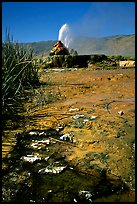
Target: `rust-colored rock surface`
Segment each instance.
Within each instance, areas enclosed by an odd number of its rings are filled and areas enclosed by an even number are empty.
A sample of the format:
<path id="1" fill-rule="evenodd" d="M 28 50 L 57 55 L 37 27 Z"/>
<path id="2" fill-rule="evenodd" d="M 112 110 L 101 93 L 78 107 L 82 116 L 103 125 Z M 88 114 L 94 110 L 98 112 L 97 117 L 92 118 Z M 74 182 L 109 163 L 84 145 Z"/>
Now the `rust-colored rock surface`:
<path id="1" fill-rule="evenodd" d="M 62 154 L 66 156 L 66 161 L 83 173 L 93 174 L 98 174 L 98 172 L 93 172 L 97 169 L 102 172 L 105 171 L 107 177 L 112 181 L 119 178 L 128 186 L 129 190 L 120 195 L 113 195 L 100 198 L 94 201 L 119 201 L 131 202 L 135 200 L 135 68 L 123 69 L 101 70 L 93 70 L 89 68 L 83 69 L 62 70 L 50 69 L 40 73 L 40 81 L 49 85 L 44 85 L 41 89 L 37 89 L 36 96 L 34 96 L 32 102 L 23 104 L 27 111 L 23 115 L 29 116 L 30 120 L 26 126 L 26 130 L 31 130 L 32 126 L 39 130 L 43 130 L 51 128 L 55 129 L 63 134 L 73 134 L 73 145 L 61 142 L 59 148 L 62 148 Z M 33 106 L 39 101 L 42 105 Z"/>
<path id="2" fill-rule="evenodd" d="M 49 54 L 52 55 L 69 55 L 69 51 L 68 50 L 61 41 L 57 41 L 54 46 L 52 50 L 51 50 Z"/>

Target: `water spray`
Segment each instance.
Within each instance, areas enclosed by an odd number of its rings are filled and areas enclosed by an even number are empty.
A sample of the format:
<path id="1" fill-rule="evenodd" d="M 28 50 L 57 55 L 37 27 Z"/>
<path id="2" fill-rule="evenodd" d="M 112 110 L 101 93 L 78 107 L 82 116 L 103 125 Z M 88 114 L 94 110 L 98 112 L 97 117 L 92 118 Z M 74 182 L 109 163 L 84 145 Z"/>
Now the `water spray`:
<path id="1" fill-rule="evenodd" d="M 68 24 L 65 24 L 60 28 L 59 33 L 58 40 L 62 42 L 65 46 L 67 48 L 69 48 L 70 42 L 72 41 L 70 28 Z"/>

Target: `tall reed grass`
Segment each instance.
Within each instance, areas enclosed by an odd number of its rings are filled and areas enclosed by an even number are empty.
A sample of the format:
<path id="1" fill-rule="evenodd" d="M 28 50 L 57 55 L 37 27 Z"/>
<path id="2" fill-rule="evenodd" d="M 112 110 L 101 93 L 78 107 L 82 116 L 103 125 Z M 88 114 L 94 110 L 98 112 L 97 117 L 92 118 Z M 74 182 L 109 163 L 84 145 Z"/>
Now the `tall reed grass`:
<path id="1" fill-rule="evenodd" d="M 14 109 L 17 103 L 20 96 L 23 92 L 25 88 L 29 86 L 33 87 L 39 84 L 38 75 L 38 69 L 34 62 L 33 57 L 33 51 L 28 49 L 26 51 L 22 45 L 18 43 L 14 43 L 11 39 L 10 35 L 7 31 L 6 34 L 6 38 L 5 42 L 2 43 L 2 113 L 5 114 L 10 112 L 14 112 Z"/>

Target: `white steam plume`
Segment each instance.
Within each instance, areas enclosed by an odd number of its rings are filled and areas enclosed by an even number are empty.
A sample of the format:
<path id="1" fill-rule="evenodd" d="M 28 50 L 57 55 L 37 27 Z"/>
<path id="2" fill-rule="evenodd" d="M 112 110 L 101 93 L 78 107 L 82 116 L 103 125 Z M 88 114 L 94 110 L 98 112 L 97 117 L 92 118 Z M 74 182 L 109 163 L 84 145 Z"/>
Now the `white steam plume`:
<path id="1" fill-rule="evenodd" d="M 65 47 L 69 48 L 69 46 L 72 40 L 70 28 L 68 24 L 65 24 L 60 28 L 59 33 L 58 40 L 62 42 L 65 46 Z"/>

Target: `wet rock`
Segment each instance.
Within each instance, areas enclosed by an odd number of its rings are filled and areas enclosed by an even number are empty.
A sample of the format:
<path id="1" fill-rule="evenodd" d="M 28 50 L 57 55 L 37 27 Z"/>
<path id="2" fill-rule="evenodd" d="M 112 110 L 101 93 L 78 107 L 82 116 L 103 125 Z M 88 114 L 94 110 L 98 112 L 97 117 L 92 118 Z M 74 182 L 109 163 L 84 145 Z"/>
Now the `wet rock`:
<path id="1" fill-rule="evenodd" d="M 34 195 L 37 191 L 38 199 L 42 202 L 43 195 L 45 197 L 45 189 L 46 187 L 46 192 L 51 194 L 51 201 L 48 196 L 43 198 L 45 202 L 52 202 L 52 200 L 56 201 L 56 199 L 62 202 L 68 202 L 70 198 L 75 202 L 83 201 L 88 202 L 93 202 L 96 197 L 115 193 L 121 184 L 120 184 L 115 187 L 115 180 L 110 185 L 108 180 L 106 180 L 106 172 L 107 164 L 109 156 L 106 152 L 91 152 L 87 154 L 84 159 L 75 158 L 72 162 L 74 168 L 67 168 L 68 164 L 66 166 L 66 160 L 64 161 L 62 155 L 65 152 L 58 149 L 62 146 L 58 146 L 64 142 L 61 141 L 55 145 L 53 145 L 53 142 L 49 140 L 48 136 L 57 138 L 59 140 L 61 135 L 56 131 L 51 131 L 47 132 L 38 130 L 40 131 L 31 131 L 28 133 L 24 133 L 25 137 L 21 137 L 20 141 L 21 145 L 18 142 L 19 147 L 16 152 L 20 155 L 14 158 L 15 152 L 12 156 L 13 158 L 13 168 L 18 174 L 26 168 L 28 177 L 20 175 L 20 179 L 23 183 L 19 183 L 24 187 L 19 191 L 19 195 L 16 201 L 20 200 L 20 197 L 22 194 L 29 197 L 30 202 L 38 201 L 29 195 L 30 190 L 23 186 L 27 179 L 33 182 Z M 18 178 L 17 174 L 12 174 L 10 181 L 7 186 L 7 195 L 5 192 L 5 201 L 14 201 L 11 196 L 12 193 L 16 194 L 15 191 L 19 189 L 16 185 Z M 55 186 L 51 187 L 50 178 L 52 178 L 54 173 L 54 177 L 55 185 L 62 186 L 62 184 L 66 187 L 63 190 L 58 188 Z M 88 118 L 84 118 L 82 117 L 72 122 L 81 121 L 81 123 L 87 122 Z M 82 179 L 83 173 L 90 176 L 87 180 L 83 179 L 83 182 Z M 46 155 L 49 150 L 50 157 L 46 157 L 44 162 L 44 155 Z M 92 141 L 96 143 L 98 137 L 93 137 Z M 70 136 L 70 133 L 62 135 L 64 138 Z M 8 195 L 8 188 L 12 189 L 10 195 Z M 136 145 L 132 143 L 132 152 Z M 20 165 L 20 170 L 16 170 L 16 166 Z M 9 181 L 9 177 L 5 177 L 5 182 Z M 131 183 L 133 178 L 129 178 L 128 182 Z M 42 150 L 38 150 L 38 148 L 43 146 L 44 148 Z M 13 193 L 12 191 L 13 185 L 15 185 L 15 189 Z M 58 198 L 57 198 L 63 194 L 67 196 Z M 48 192 L 49 189 L 53 189 L 53 192 Z M 28 201 L 27 198 L 23 198 L 24 201 Z M 76 191 L 75 192 L 72 197 L 72 191 Z M 76 174 L 78 177 L 78 182 L 76 179 Z M 92 192 L 91 182 L 93 186 L 93 190 Z M 29 134 L 31 132 L 36 132 L 37 134 L 33 133 Z M 17 162 L 20 162 L 20 164 L 16 165 Z M 47 144 L 49 149 L 45 147 Z M 37 149 L 40 154 L 38 156 Z M 99 140 L 100 144 L 103 141 Z M 62 178 L 62 183 L 59 182 Z M 104 183 L 101 183 L 104 178 Z M 42 193 L 40 190 L 44 189 Z M 53 197 L 55 193 L 57 196 Z M 87 144 L 83 142 L 83 145 Z M 30 161 L 30 164 L 26 163 Z M 75 188 L 71 186 L 75 185 Z M 91 120 L 90 122 L 94 124 Z M 64 179 L 66 181 L 63 183 Z M 60 159 L 57 157 L 60 156 Z M 19 159 L 22 158 L 22 161 Z M 27 136 L 31 135 L 31 137 Z M 49 143 L 52 145 L 48 145 Z M 111 158 L 111 152 L 110 155 Z"/>
<path id="2" fill-rule="evenodd" d="M 38 134 L 40 135 L 38 136 L 44 136 L 48 135 L 44 132 L 42 132 Z"/>
<path id="3" fill-rule="evenodd" d="M 71 108 L 70 107 L 69 112 L 79 111 L 79 109 L 77 108 Z"/>
<path id="4" fill-rule="evenodd" d="M 19 132 L 17 132 L 13 134 L 15 138 L 19 138 L 17 137 L 21 136 L 21 133 Z"/>
<path id="5" fill-rule="evenodd" d="M 124 113 L 123 111 L 118 111 L 118 113 L 121 117 Z"/>
<path id="6" fill-rule="evenodd" d="M 97 117 L 98 116 L 91 116 L 91 120 L 95 120 Z"/>
<path id="7" fill-rule="evenodd" d="M 132 145 L 133 148 L 134 153 L 135 151 L 135 143 L 133 143 L 133 147 Z"/>
<path id="8" fill-rule="evenodd" d="M 82 114 L 77 114 L 75 115 L 71 118 L 76 119 L 83 118 L 85 116 Z"/>
<path id="9" fill-rule="evenodd" d="M 63 130 L 64 128 L 64 124 L 58 124 L 57 128 L 56 129 L 58 132 Z"/>
<path id="10" fill-rule="evenodd" d="M 88 119 L 84 119 L 83 122 L 84 123 L 88 122 L 90 120 Z"/>
<path id="11" fill-rule="evenodd" d="M 37 160 L 41 160 L 41 157 L 39 157 L 36 155 L 28 155 L 26 156 L 22 156 L 21 159 L 27 162 L 33 163 L 33 162 Z"/>
<path id="12" fill-rule="evenodd" d="M 39 132 L 35 131 L 30 131 L 28 134 L 31 136 L 35 136 L 39 135 Z"/>
<path id="13" fill-rule="evenodd" d="M 45 173 L 49 174 L 47 173 L 57 174 L 61 172 L 65 169 L 66 169 L 67 166 L 56 166 L 50 165 L 45 168 L 39 170 L 38 173 L 42 173 L 41 174 Z"/>
<path id="14" fill-rule="evenodd" d="M 74 137 L 73 133 L 69 133 L 62 135 L 60 138 L 60 139 L 65 141 L 69 141 L 73 143 L 73 137 Z"/>
<path id="15" fill-rule="evenodd" d="M 42 149 L 40 148 L 45 147 L 45 145 L 49 145 L 50 143 L 50 139 L 45 139 L 47 140 L 32 140 L 32 142 L 30 146 L 35 149 Z"/>
<path id="16" fill-rule="evenodd" d="M 92 198 L 93 196 L 91 192 L 89 191 L 79 191 L 79 194 L 78 194 L 80 198 L 83 198 L 89 201 L 90 202 L 92 202 Z"/>

